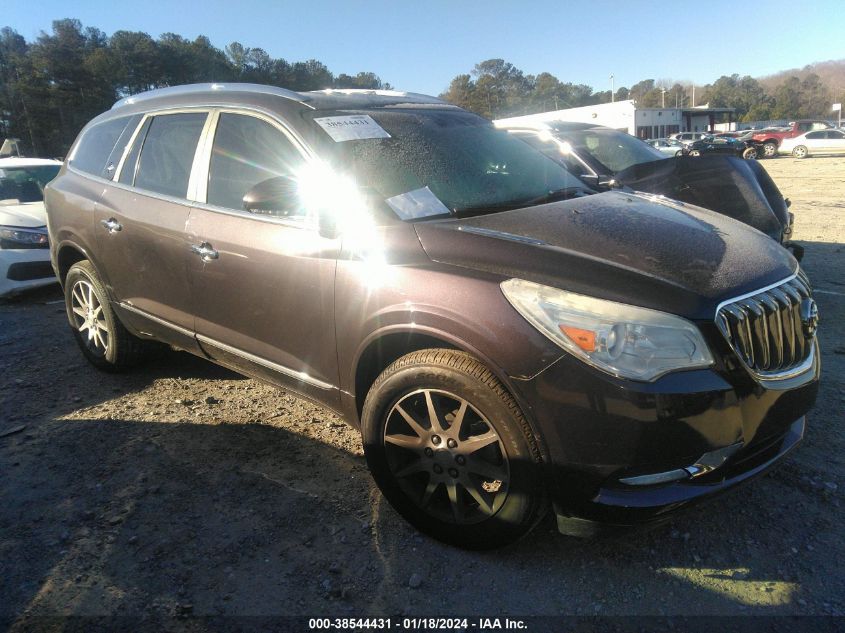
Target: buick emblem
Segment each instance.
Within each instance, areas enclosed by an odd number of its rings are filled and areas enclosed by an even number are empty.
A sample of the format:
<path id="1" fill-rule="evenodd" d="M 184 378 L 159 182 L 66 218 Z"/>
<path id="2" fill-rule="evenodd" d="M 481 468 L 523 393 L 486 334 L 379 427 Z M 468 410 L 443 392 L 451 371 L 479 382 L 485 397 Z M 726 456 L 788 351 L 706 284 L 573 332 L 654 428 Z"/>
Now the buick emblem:
<path id="1" fill-rule="evenodd" d="M 818 310 L 816 302 L 812 298 L 807 298 L 802 301 L 800 305 L 800 314 L 804 336 L 808 339 L 812 339 L 815 335 L 818 326 L 819 320 Z"/>

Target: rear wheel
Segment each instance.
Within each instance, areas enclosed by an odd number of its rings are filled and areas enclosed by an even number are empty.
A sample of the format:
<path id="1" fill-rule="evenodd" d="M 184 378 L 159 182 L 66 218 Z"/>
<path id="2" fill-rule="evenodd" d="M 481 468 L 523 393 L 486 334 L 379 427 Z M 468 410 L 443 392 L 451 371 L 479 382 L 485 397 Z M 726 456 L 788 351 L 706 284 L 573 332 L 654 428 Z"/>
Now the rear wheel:
<path id="1" fill-rule="evenodd" d="M 749 147 L 742 152 L 742 157 L 747 160 L 753 160 L 757 158 L 757 150 L 753 147 Z"/>
<path id="2" fill-rule="evenodd" d="M 679 150 L 675 152 L 675 157 L 679 157 L 683 156 L 684 153 L 683 150 Z"/>
<path id="3" fill-rule="evenodd" d="M 778 147 L 777 142 L 770 141 L 763 144 L 763 157 L 768 158 L 772 158 L 776 156 Z"/>
<path id="4" fill-rule="evenodd" d="M 799 145 L 792 149 L 792 154 L 794 158 L 801 159 L 808 157 L 808 151 L 807 146 Z"/>
<path id="5" fill-rule="evenodd" d="M 701 155 L 701 151 L 696 149 L 694 149 L 689 151 L 689 156 L 694 156 L 696 157 Z"/>
<path id="6" fill-rule="evenodd" d="M 452 350 L 423 350 L 400 358 L 382 373 L 372 387 L 363 406 L 362 425 L 365 454 L 374 479 L 391 505 L 416 528 L 444 542 L 472 549 L 493 549 L 514 541 L 530 531 L 547 509 L 539 466 L 540 457 L 537 442 L 515 401 L 490 371 L 470 355 Z"/>
<path id="7" fill-rule="evenodd" d="M 75 338 L 84 355 L 93 365 L 102 370 L 115 372 L 124 370 L 138 362 L 142 356 L 145 348 L 145 343 L 128 332 L 118 320 L 111 307 L 104 287 L 91 263 L 87 261 L 80 261 L 70 268 L 65 281 L 65 299 L 67 315 Z"/>

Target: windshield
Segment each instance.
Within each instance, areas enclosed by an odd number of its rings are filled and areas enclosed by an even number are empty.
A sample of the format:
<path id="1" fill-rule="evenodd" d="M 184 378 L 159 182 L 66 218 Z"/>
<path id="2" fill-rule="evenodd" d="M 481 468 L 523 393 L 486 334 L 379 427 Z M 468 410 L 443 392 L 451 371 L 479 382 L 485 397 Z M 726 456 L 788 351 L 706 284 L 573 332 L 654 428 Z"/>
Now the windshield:
<path id="1" fill-rule="evenodd" d="M 352 118 L 370 117 L 376 124 L 367 122 L 365 136 L 381 136 L 337 141 L 332 144 L 334 168 L 350 172 L 359 186 L 385 200 L 400 218 L 408 220 L 451 215 L 469 215 L 499 211 L 589 192 L 584 184 L 552 160 L 478 116 L 462 111 L 401 109 L 392 111 L 340 112 L 335 113 L 317 112 L 309 113 L 325 131 Z"/>
<path id="2" fill-rule="evenodd" d="M 0 168 L 0 200 L 17 200 L 21 202 L 38 202 L 43 200 L 43 189 L 58 173 L 61 165 L 39 165 L 24 167 L 8 167 Z"/>
<path id="3" fill-rule="evenodd" d="M 626 133 L 611 129 L 591 128 L 591 129 L 560 132 L 560 136 L 571 144 L 576 151 L 585 152 L 591 156 L 608 170 L 605 175 L 611 175 L 624 170 L 634 165 L 666 158 L 663 154 L 639 139 Z"/>

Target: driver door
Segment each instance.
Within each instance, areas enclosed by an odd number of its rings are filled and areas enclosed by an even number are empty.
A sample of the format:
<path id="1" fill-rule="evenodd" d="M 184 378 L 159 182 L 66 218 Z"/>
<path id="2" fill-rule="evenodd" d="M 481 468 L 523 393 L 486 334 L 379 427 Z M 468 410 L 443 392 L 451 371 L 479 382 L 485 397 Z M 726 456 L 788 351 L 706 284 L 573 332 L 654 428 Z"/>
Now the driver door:
<path id="1" fill-rule="evenodd" d="M 292 177 L 307 158 L 301 145 L 276 121 L 251 113 L 217 111 L 214 134 L 209 136 L 205 150 L 208 169 L 206 192 L 198 191 L 198 198 L 187 224 L 194 254 L 190 272 L 197 338 L 206 353 L 223 364 L 270 381 L 332 406 L 337 400 L 338 375 L 334 315 L 334 278 L 340 239 L 324 238 L 298 211 L 294 202 L 282 209 L 250 212 L 244 209 L 244 196 L 260 183 Z"/>

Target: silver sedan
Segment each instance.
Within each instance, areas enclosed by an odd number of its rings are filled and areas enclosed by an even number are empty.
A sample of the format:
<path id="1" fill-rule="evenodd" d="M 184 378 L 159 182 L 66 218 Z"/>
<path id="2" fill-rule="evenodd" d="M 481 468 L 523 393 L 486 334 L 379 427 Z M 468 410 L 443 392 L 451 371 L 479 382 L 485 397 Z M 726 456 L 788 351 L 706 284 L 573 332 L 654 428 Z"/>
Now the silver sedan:
<path id="1" fill-rule="evenodd" d="M 790 154 L 796 158 L 804 158 L 811 155 L 828 154 L 845 154 L 845 132 L 834 129 L 816 130 L 807 132 L 797 137 L 789 139 L 784 139 L 778 149 L 778 154 Z"/>
<path id="2" fill-rule="evenodd" d="M 648 140 L 645 142 L 647 143 L 662 153 L 669 156 L 681 156 L 685 154 L 685 148 L 684 144 L 677 140 L 666 138 L 660 138 L 656 139 Z"/>

